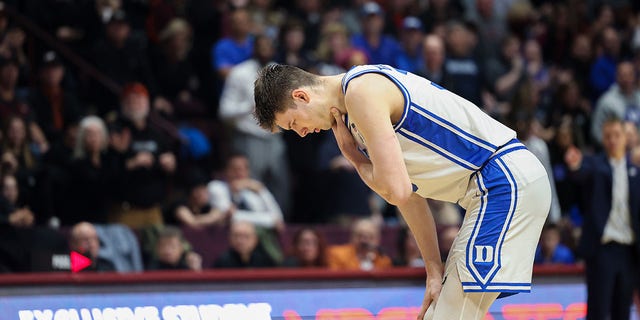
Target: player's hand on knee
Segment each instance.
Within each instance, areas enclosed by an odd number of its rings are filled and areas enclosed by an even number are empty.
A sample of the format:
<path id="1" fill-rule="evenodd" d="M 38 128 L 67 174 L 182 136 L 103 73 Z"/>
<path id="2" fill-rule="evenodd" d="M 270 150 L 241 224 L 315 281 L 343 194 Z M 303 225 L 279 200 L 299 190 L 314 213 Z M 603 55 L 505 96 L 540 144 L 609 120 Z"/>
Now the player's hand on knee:
<path id="1" fill-rule="evenodd" d="M 417 318 L 419 320 L 423 320 L 426 312 L 433 303 L 434 308 L 442 289 L 442 279 L 440 278 L 432 277 L 427 280 L 426 289 L 425 294 L 421 308 Z"/>

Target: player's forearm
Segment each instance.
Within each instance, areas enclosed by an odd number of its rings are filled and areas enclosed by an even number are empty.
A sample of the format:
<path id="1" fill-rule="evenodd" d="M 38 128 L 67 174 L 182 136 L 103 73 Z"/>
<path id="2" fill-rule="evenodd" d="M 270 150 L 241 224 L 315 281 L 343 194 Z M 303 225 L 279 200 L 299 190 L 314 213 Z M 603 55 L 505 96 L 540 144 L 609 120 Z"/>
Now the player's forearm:
<path id="1" fill-rule="evenodd" d="M 441 278 L 443 274 L 443 267 L 438 242 L 435 222 L 425 199 L 417 194 L 413 193 L 409 200 L 404 204 L 398 207 L 402 215 L 412 232 L 415 238 L 424 261 L 428 278 Z"/>
<path id="2" fill-rule="evenodd" d="M 364 163 L 354 164 L 355 167 L 359 175 L 363 181 L 369 188 L 375 192 L 386 201 L 391 204 L 397 205 L 401 202 L 399 198 L 388 185 L 384 185 L 381 179 L 374 179 L 374 169 L 373 165 L 369 162 L 370 163 Z"/>

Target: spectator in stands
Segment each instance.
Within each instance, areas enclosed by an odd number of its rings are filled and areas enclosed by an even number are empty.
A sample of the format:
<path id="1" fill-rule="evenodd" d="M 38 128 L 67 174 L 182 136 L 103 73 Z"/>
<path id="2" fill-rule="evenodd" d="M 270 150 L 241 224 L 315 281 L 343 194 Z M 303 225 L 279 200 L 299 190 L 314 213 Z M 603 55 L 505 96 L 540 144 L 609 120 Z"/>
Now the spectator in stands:
<path id="1" fill-rule="evenodd" d="M 172 176 L 176 167 L 176 159 L 174 153 L 170 149 L 164 135 L 149 123 L 149 93 L 141 83 L 132 83 L 124 87 L 122 97 L 122 116 L 120 120 L 121 125 L 131 133 L 131 140 L 124 154 L 124 173 L 121 177 L 119 188 L 123 197 L 121 206 L 114 214 L 113 220 L 133 228 L 162 224 L 162 215 L 160 205 L 165 198 L 168 182 L 167 178 Z"/>
<path id="2" fill-rule="evenodd" d="M 591 123 L 591 131 L 593 139 L 598 143 L 602 143 L 602 127 L 604 122 L 608 117 L 613 116 L 634 122 L 640 129 L 640 88 L 638 88 L 636 72 L 632 63 L 628 62 L 621 62 L 617 67 L 616 76 L 616 83 L 609 88 L 598 100 L 594 111 Z"/>
<path id="3" fill-rule="evenodd" d="M 318 46 L 319 39 L 324 21 L 323 16 L 324 2 L 320 0 L 307 0 L 305 1 L 293 1 L 289 4 L 291 9 L 289 13 L 291 17 L 296 17 L 301 19 L 305 27 L 305 49 L 312 50 Z"/>
<path id="4" fill-rule="evenodd" d="M 331 223 L 343 226 L 351 226 L 356 219 L 371 216 L 372 212 L 370 205 L 369 200 L 372 195 L 371 189 L 363 182 L 355 168 L 342 154 L 339 149 L 333 134 L 329 134 L 322 137 L 322 141 L 318 147 L 317 165 L 320 175 L 316 181 L 321 186 L 320 190 L 324 194 L 323 198 L 329 198 L 333 200 L 321 203 L 321 214 L 316 220 L 323 223 Z"/>
<path id="5" fill-rule="evenodd" d="M 545 141 L 535 134 L 534 128 L 537 124 L 532 111 L 519 110 L 511 114 L 509 121 L 510 127 L 516 131 L 518 139 L 537 157 L 544 167 L 548 175 L 551 186 L 551 194 L 552 196 L 549 214 L 547 220 L 556 223 L 561 219 L 561 210 L 555 185 L 554 176 L 554 172 L 552 168 L 550 153 L 547 145 Z M 515 99 L 513 104 L 526 105 L 526 102 Z M 534 91 L 533 86 L 530 86 Z M 516 97 L 521 96 L 516 94 Z M 525 95 L 524 99 L 527 99 Z"/>
<path id="6" fill-rule="evenodd" d="M 9 26 L 5 33 L 0 41 L 0 58 L 9 59 L 14 61 L 19 69 L 20 75 L 22 77 L 19 82 L 23 86 L 26 82 L 26 76 L 29 71 L 29 61 L 25 49 L 25 45 L 27 37 L 24 30 L 17 26 Z"/>
<path id="7" fill-rule="evenodd" d="M 460 208 L 458 205 L 448 202 L 429 199 L 427 201 L 435 221 L 436 225 L 440 226 L 455 225 L 459 225 L 462 223 L 462 219 L 463 215 L 461 213 Z"/>
<path id="8" fill-rule="evenodd" d="M 631 302 L 635 279 L 638 275 L 640 255 L 640 202 L 637 196 L 640 192 L 640 167 L 630 162 L 626 153 L 626 138 L 621 119 L 611 118 L 602 122 L 602 139 L 604 152 L 591 157 L 583 157 L 582 152 L 575 147 L 568 150 L 565 156 L 565 160 L 572 173 L 573 178 L 587 196 L 581 237 L 577 252 L 585 259 L 586 267 L 587 297 L 587 319 L 629 319 Z"/>
<path id="9" fill-rule="evenodd" d="M 502 40 L 500 48 L 500 55 L 491 60 L 487 64 L 487 77 L 492 87 L 490 91 L 492 91 L 494 103 L 485 103 L 485 107 L 488 112 L 497 116 L 502 116 L 508 111 L 508 107 L 504 108 L 504 103 L 510 101 L 516 93 L 519 87 L 526 79 L 526 73 L 524 59 L 520 52 L 520 40 L 515 34 L 509 34 Z"/>
<path id="10" fill-rule="evenodd" d="M 525 60 L 526 70 L 528 77 L 533 83 L 534 89 L 541 97 L 540 99 L 544 101 L 549 89 L 551 78 L 550 70 L 543 60 L 540 44 L 535 39 L 530 39 L 524 42 L 523 56 Z"/>
<path id="11" fill-rule="evenodd" d="M 342 245 L 336 245 L 328 247 L 328 264 L 331 269 L 342 270 L 363 270 L 384 269 L 392 266 L 392 260 L 381 251 L 380 244 L 381 231 L 379 226 L 369 219 L 361 219 L 354 222 L 351 228 L 351 239 L 349 243 Z"/>
<path id="12" fill-rule="evenodd" d="M 52 214 L 51 210 L 47 177 L 41 159 L 41 153 L 37 146 L 32 140 L 27 129 L 27 124 L 23 119 L 17 116 L 10 116 L 6 121 L 6 125 L 3 132 L 3 154 L 2 158 L 3 168 L 3 172 L 15 175 L 21 188 L 22 200 L 24 204 L 28 204 L 33 211 L 37 216 L 38 222 L 42 222 Z"/>
<path id="13" fill-rule="evenodd" d="M 448 87 L 447 76 L 445 73 L 444 63 L 446 58 L 445 46 L 442 38 L 434 34 L 429 34 L 424 37 L 422 44 L 422 61 L 419 68 L 416 73 L 446 88 Z"/>
<path id="14" fill-rule="evenodd" d="M 590 101 L 583 94 L 577 82 L 573 80 L 557 85 L 554 97 L 551 104 L 551 110 L 548 121 L 552 128 L 559 128 L 564 121 L 572 127 L 575 142 L 578 147 L 583 147 L 587 145 L 591 145 L 591 114 L 592 110 Z"/>
<path id="15" fill-rule="evenodd" d="M 547 224 L 543 229 L 541 236 L 541 239 L 536 251 L 534 261 L 535 264 L 571 264 L 575 262 L 573 254 L 568 247 L 561 243 L 561 236 L 559 227 L 554 224 Z"/>
<path id="16" fill-rule="evenodd" d="M 304 48 L 305 40 L 304 26 L 299 20 L 293 20 L 286 23 L 280 30 L 279 43 L 280 41 L 280 49 L 276 56 L 275 61 L 279 63 L 291 65 L 304 69 L 309 69 L 312 65 L 312 58 L 310 55 L 309 51 Z"/>
<path id="17" fill-rule="evenodd" d="M 478 35 L 479 53 L 482 61 L 487 61 L 499 55 L 500 41 L 504 36 L 508 29 L 506 25 L 504 17 L 499 15 L 497 12 L 495 2 L 494 0 L 474 0 L 476 9 L 467 8 L 466 13 L 468 19 L 474 23 L 478 29 Z"/>
<path id="18" fill-rule="evenodd" d="M 91 271 L 104 272 L 115 271 L 115 267 L 110 261 L 100 257 L 99 255 L 100 247 L 100 243 L 96 229 L 90 222 L 80 222 L 73 226 L 70 233 L 69 244 L 69 248 L 73 251 L 75 251 L 91 259 L 92 264 L 87 268 L 82 271 Z"/>
<path id="19" fill-rule="evenodd" d="M 216 260 L 213 266 L 215 268 L 256 268 L 275 267 L 277 264 L 264 250 L 259 242 L 255 226 L 251 222 L 245 221 L 233 221 L 230 228 L 229 235 L 229 248 L 220 256 Z"/>
<path id="20" fill-rule="evenodd" d="M 25 98 L 18 94 L 17 88 L 18 80 L 20 74 L 17 61 L 14 59 L 7 59 L 0 57 L 0 119 L 9 119 L 9 117 L 16 116 L 22 118 L 27 126 L 30 135 L 42 154 L 48 150 L 49 144 L 42 130 L 33 119 L 33 111 L 28 105 Z"/>
<path id="21" fill-rule="evenodd" d="M 183 244 L 184 239 L 182 233 L 178 228 L 170 226 L 165 226 L 160 232 L 156 241 L 154 258 L 146 269 L 149 270 L 189 270 L 198 271 L 202 270 L 202 259 L 200 255 L 192 251 L 186 251 Z"/>
<path id="22" fill-rule="evenodd" d="M 587 35 L 582 33 L 574 36 L 572 41 L 571 51 L 566 63 L 566 65 L 571 72 L 573 78 L 579 86 L 582 92 L 585 93 L 590 92 L 591 85 L 589 79 L 593 56 L 591 38 Z"/>
<path id="23" fill-rule="evenodd" d="M 253 38 L 250 33 L 252 26 L 252 22 L 249 13 L 246 9 L 239 8 L 234 10 L 230 15 L 229 21 L 230 31 L 230 35 L 217 41 L 211 51 L 211 65 L 218 76 L 223 80 L 229 75 L 232 67 L 250 58 L 253 51 Z"/>
<path id="24" fill-rule="evenodd" d="M 371 1 L 363 4 L 361 10 L 362 34 L 355 35 L 351 41 L 354 47 L 364 50 L 370 63 L 375 64 L 383 64 L 394 65 L 396 56 L 398 55 L 401 49 L 397 41 L 392 36 L 383 34 L 385 26 L 384 11 L 376 2 Z"/>
<path id="25" fill-rule="evenodd" d="M 111 15 L 105 28 L 106 37 L 97 41 L 93 47 L 90 58 L 103 74 L 120 85 L 133 82 L 140 82 L 150 89 L 152 96 L 156 95 L 155 82 L 146 54 L 146 48 L 131 36 L 131 28 L 127 17 L 124 11 L 116 11 Z M 99 114 L 103 115 L 117 110 L 118 96 L 104 87 L 103 83 L 95 83 L 91 98 L 98 107 Z M 154 107 L 161 104 L 161 99 L 153 102 Z"/>
<path id="26" fill-rule="evenodd" d="M 16 210 L 5 198 L 3 194 L 0 194 L 0 255 L 3 257 L 0 260 L 0 273 L 27 271 L 29 268 L 28 264 L 29 252 L 24 246 L 20 238 L 20 233 L 19 229 L 24 227 L 20 225 L 26 225 L 22 214 L 18 214 L 19 219 L 15 218 Z"/>
<path id="27" fill-rule="evenodd" d="M 598 35 L 596 42 L 597 50 L 596 48 L 597 55 L 590 70 L 590 82 L 593 93 L 592 99 L 597 100 L 616 80 L 616 65 L 619 63 L 620 47 L 621 46 L 619 36 L 616 30 L 613 27 L 609 26 L 603 29 Z M 598 122 L 598 126 L 602 125 Z"/>
<path id="28" fill-rule="evenodd" d="M 293 237 L 291 252 L 289 256 L 283 261 L 283 266 L 288 267 L 327 267 L 326 241 L 320 232 L 313 228 L 302 228 L 295 233 Z"/>
<path id="29" fill-rule="evenodd" d="M 276 1 L 272 0 L 260 0 L 258 1 L 254 0 L 249 3 L 248 7 L 253 24 L 252 33 L 255 34 L 264 34 L 269 36 L 275 38 L 281 30 L 281 28 L 286 22 L 287 16 L 287 12 L 277 5 Z"/>
<path id="30" fill-rule="evenodd" d="M 192 32 L 190 24 L 186 20 L 179 18 L 173 18 L 159 34 L 159 48 L 153 52 L 152 60 L 157 81 L 159 94 L 167 98 L 172 103 L 174 116 L 181 119 L 186 116 L 201 115 L 206 115 L 208 112 L 206 107 L 197 95 L 201 82 L 189 57 L 191 51 L 192 37 Z"/>
<path id="31" fill-rule="evenodd" d="M 28 208 L 15 206 L 9 201 L 19 201 L 15 204 L 20 205 L 19 192 L 16 188 L 15 183 L 15 179 L 11 179 L 11 176 L 2 176 L 0 183 L 0 215 L 0 272 L 21 272 L 30 271 L 37 267 L 34 257 L 39 253 L 44 252 L 59 252 L 67 249 L 66 240 L 57 232 L 45 227 L 35 227 L 33 215 Z M 47 265 L 42 268 L 48 270 Z M 50 256 L 48 261 L 50 264 Z"/>
<path id="32" fill-rule="evenodd" d="M 449 254 L 454 245 L 456 239 L 460 230 L 459 225 L 446 225 L 441 228 L 438 232 L 438 243 L 441 257 L 442 261 L 446 261 Z"/>
<path id="33" fill-rule="evenodd" d="M 212 196 L 207 189 L 207 185 L 209 181 L 206 176 L 194 169 L 187 177 L 187 197 L 178 201 L 169 207 L 165 216 L 165 222 L 170 225 L 173 224 L 178 225 L 178 224 L 194 228 L 202 228 L 215 225 L 223 225 L 227 223 L 232 216 L 236 206 L 230 206 L 227 210 L 223 211 L 213 206 L 211 200 Z"/>
<path id="34" fill-rule="evenodd" d="M 223 175 L 223 180 L 215 180 L 209 183 L 208 187 L 211 197 L 211 203 L 214 208 L 222 212 L 233 211 L 232 222 L 244 221 L 253 224 L 252 228 L 257 230 L 260 242 L 263 248 L 274 261 L 282 261 L 282 254 L 277 235 L 284 230 L 285 226 L 282 212 L 273 196 L 263 183 L 250 177 L 250 166 L 248 158 L 241 154 L 233 154 L 227 159 Z"/>
<path id="35" fill-rule="evenodd" d="M 69 225 L 84 221 L 103 224 L 108 221 L 108 213 L 113 200 L 110 195 L 112 190 L 117 189 L 115 177 L 123 173 L 118 162 L 116 155 L 108 149 L 109 140 L 106 126 L 101 118 L 94 116 L 87 116 L 80 121 L 73 156 L 73 161 L 69 167 L 70 181 L 69 191 L 73 196 L 69 198 L 69 205 L 68 212 L 60 215 L 63 225 Z"/>
<path id="36" fill-rule="evenodd" d="M 10 174 L 2 175 L 2 186 L 1 190 L 2 192 L 1 196 L 6 202 L 7 208 L 12 208 L 5 212 L 6 216 L 1 218 L 5 218 L 9 225 L 18 228 L 25 228 L 32 227 L 35 222 L 35 216 L 28 206 L 25 206 L 22 199 L 20 199 L 20 189 L 16 177 Z"/>
<path id="37" fill-rule="evenodd" d="M 450 80 L 447 89 L 467 99 L 477 105 L 482 106 L 482 96 L 484 79 L 485 79 L 484 67 L 473 54 L 477 43 L 476 35 L 464 23 L 453 21 L 447 24 L 445 41 L 447 45 L 447 58 L 445 62 L 445 70 Z"/>
<path id="38" fill-rule="evenodd" d="M 398 267 L 402 266 L 407 267 L 424 267 L 425 265 L 421 255 L 418 248 L 416 241 L 411 231 L 406 227 L 404 227 L 399 230 L 397 237 L 397 256 L 393 260 L 393 265 Z"/>
<path id="39" fill-rule="evenodd" d="M 350 41 L 348 30 L 344 24 L 337 22 L 332 22 L 327 24 L 323 27 L 321 37 L 315 53 L 318 63 L 314 68 L 316 73 L 324 75 L 334 75 L 345 72 L 355 60 L 363 60 L 368 61 L 364 49 L 356 48 Z"/>
<path id="40" fill-rule="evenodd" d="M 65 68 L 61 61 L 55 52 L 51 51 L 47 51 L 42 58 L 39 73 L 39 85 L 37 89 L 32 91 L 29 97 L 29 104 L 36 114 L 36 121 L 43 130 L 48 139 L 53 143 L 55 143 L 62 138 L 64 128 L 70 123 L 76 122 L 81 113 L 79 102 L 74 94 L 65 90 L 62 86 L 62 81 L 65 75 Z"/>
<path id="41" fill-rule="evenodd" d="M 275 135 L 262 129 L 258 124 L 253 115 L 255 104 L 253 93 L 253 85 L 260 69 L 272 61 L 274 54 L 273 40 L 263 35 L 255 37 L 253 58 L 234 66 L 229 73 L 223 89 L 220 101 L 219 113 L 220 119 L 226 122 L 232 130 L 231 142 L 235 151 L 244 152 L 248 158 L 251 174 L 258 180 L 265 183 L 268 189 L 272 192 L 281 207 L 286 213 L 289 207 L 289 198 L 290 188 L 286 146 L 282 135 Z"/>
<path id="42" fill-rule="evenodd" d="M 96 224 L 95 227 L 97 231 L 100 242 L 100 251 L 99 256 L 111 262 L 115 267 L 116 271 L 121 272 L 139 272 L 143 270 L 143 265 L 139 240 L 130 228 L 120 224 Z"/>
<path id="43" fill-rule="evenodd" d="M 401 48 L 397 56 L 396 55 L 394 66 L 403 70 L 414 73 L 421 69 L 422 57 L 423 28 L 422 23 L 417 17 L 410 16 L 403 19 L 402 26 L 402 31 L 400 34 L 400 40 Z"/>
<path id="44" fill-rule="evenodd" d="M 453 20 L 461 19 L 463 10 L 461 6 L 461 1 L 443 0 L 430 0 L 428 9 L 423 11 L 420 17 L 427 31 L 431 32 L 439 26 Z"/>

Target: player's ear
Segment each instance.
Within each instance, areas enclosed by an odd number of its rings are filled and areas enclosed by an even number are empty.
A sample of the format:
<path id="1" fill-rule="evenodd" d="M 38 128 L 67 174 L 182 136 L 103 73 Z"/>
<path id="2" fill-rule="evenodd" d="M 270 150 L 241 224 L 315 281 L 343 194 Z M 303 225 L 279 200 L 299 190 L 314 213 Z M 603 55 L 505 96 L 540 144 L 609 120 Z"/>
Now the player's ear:
<path id="1" fill-rule="evenodd" d="M 300 101 L 305 103 L 309 103 L 310 99 L 310 98 L 307 92 L 302 89 L 299 88 L 297 89 L 292 90 L 292 97 L 294 101 Z"/>

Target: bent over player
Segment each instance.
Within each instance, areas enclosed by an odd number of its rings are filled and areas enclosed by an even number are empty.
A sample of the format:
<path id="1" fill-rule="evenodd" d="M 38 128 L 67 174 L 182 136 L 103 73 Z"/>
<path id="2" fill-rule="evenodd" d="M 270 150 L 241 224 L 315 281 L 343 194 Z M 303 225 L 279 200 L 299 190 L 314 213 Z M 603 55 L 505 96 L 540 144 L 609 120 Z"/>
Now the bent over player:
<path id="1" fill-rule="evenodd" d="M 273 64 L 262 69 L 255 83 L 256 117 L 262 127 L 274 131 L 278 128 L 293 130 L 303 137 L 310 133 L 332 129 L 342 153 L 354 165 L 364 182 L 387 201 L 398 207 L 416 239 L 425 262 L 427 275 L 426 290 L 419 319 L 482 319 L 495 299 L 502 293 L 530 292 L 534 252 L 550 206 L 550 186 L 547 174 L 540 162 L 516 138 L 515 132 L 493 119 L 473 104 L 425 78 L 385 65 L 367 65 L 355 67 L 345 74 L 334 76 L 317 76 L 291 66 Z M 466 209 L 464 220 L 444 267 L 440 260 L 435 224 L 425 198 L 454 202 Z"/>

